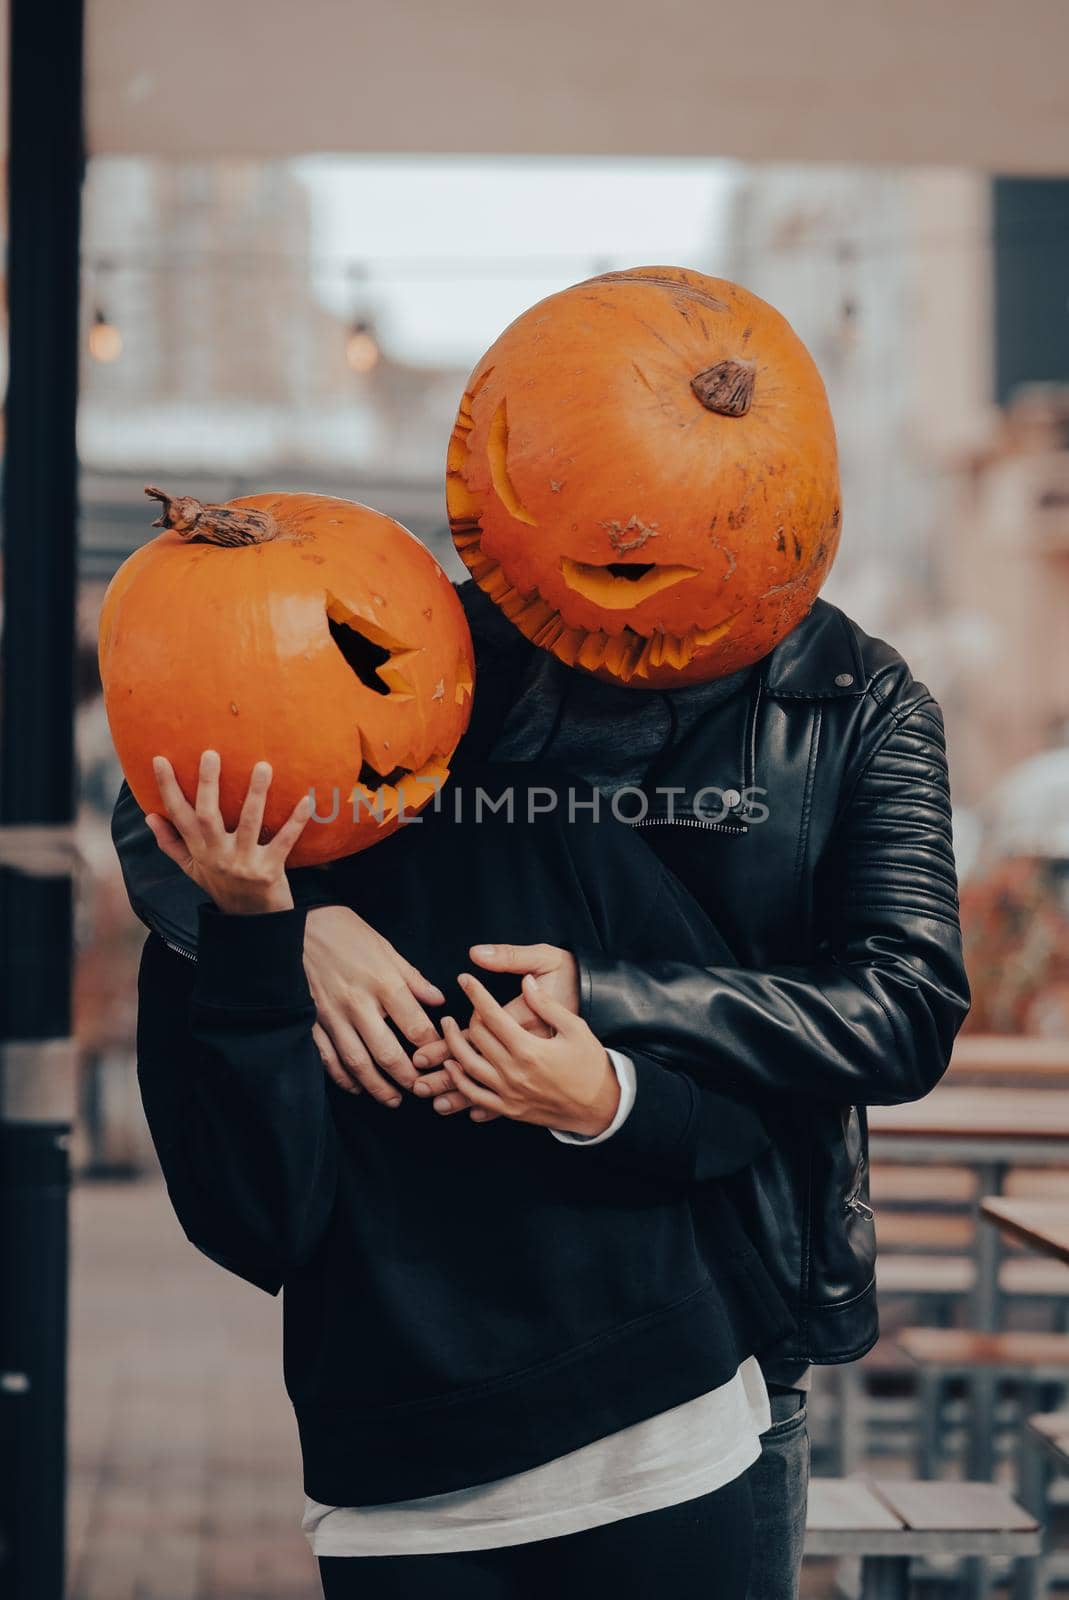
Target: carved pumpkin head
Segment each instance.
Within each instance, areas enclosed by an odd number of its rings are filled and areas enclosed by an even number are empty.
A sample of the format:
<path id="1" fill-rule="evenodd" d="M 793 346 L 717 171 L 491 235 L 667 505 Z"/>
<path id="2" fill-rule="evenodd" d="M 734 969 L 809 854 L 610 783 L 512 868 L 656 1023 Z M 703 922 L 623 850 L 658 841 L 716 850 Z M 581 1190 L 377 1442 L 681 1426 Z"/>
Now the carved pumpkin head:
<path id="1" fill-rule="evenodd" d="M 169 757 L 186 797 L 195 795 L 200 752 L 211 747 L 221 752 L 221 809 L 228 827 L 235 827 L 254 762 L 267 758 L 274 768 L 264 825 L 268 835 L 280 826 L 302 794 L 314 789 L 315 811 L 290 859 L 295 866 L 325 862 L 356 852 L 385 837 L 433 796 L 470 716 L 473 676 L 472 640 L 454 588 L 427 549 L 395 521 L 362 505 L 314 494 L 262 494 L 211 507 L 149 491 L 164 503 L 160 535 L 132 555 L 112 578 L 101 613 L 99 656 L 107 715 L 117 753 L 135 798 L 146 812 L 161 807 L 151 762 L 156 753 Z"/>
<path id="2" fill-rule="evenodd" d="M 729 282 L 675 267 L 649 267 L 602 275 L 549 297 L 513 321 L 476 366 L 460 407 L 447 458 L 447 498 L 455 545 L 474 578 L 524 634 L 571 666 L 635 687 L 670 687 L 724 676 L 762 657 L 807 614 L 833 561 L 839 537 L 840 509 L 835 435 L 822 381 L 808 352 L 781 315 L 760 299 Z"/>

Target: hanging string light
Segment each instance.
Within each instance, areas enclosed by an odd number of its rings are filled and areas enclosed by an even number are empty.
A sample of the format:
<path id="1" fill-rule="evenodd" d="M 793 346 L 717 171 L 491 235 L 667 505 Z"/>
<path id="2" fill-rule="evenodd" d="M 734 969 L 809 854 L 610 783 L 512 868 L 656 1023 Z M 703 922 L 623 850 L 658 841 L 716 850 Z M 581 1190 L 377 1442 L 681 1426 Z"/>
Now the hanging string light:
<path id="1" fill-rule="evenodd" d="M 382 353 L 366 310 L 368 302 L 368 269 L 364 262 L 350 262 L 346 275 L 349 286 L 349 301 L 352 308 L 352 317 L 345 343 L 345 358 L 351 370 L 360 375 L 367 375 L 377 366 Z"/>
<path id="2" fill-rule="evenodd" d="M 109 297 L 106 287 L 115 269 L 113 261 L 107 259 L 97 259 L 93 264 L 95 310 L 88 336 L 88 350 L 91 357 L 100 364 L 112 364 L 122 355 L 123 341 L 121 332 L 103 308 L 108 303 Z"/>
<path id="3" fill-rule="evenodd" d="M 122 335 L 118 327 L 110 321 L 103 310 L 98 307 L 94 314 L 93 322 L 88 337 L 88 347 L 90 355 L 97 361 L 103 364 L 109 364 L 117 360 L 121 355 L 123 347 Z"/>
<path id="4" fill-rule="evenodd" d="M 362 320 L 356 320 L 352 324 L 346 340 L 345 352 L 347 364 L 355 372 L 362 375 L 370 373 L 379 362 L 381 355 L 380 347 L 369 324 Z"/>

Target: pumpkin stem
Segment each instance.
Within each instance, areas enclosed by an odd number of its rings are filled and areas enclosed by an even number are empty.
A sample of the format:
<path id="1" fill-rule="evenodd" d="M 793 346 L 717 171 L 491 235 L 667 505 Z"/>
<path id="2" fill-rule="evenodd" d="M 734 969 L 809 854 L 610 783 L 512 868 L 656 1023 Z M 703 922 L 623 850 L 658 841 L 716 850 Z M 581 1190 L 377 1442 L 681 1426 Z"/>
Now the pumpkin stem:
<path id="1" fill-rule="evenodd" d="M 274 518 L 260 510 L 202 503 L 190 496 L 173 497 L 157 487 L 145 486 L 146 495 L 160 502 L 164 509 L 151 526 L 173 529 L 184 540 L 192 542 L 208 542 L 222 546 L 236 546 L 264 543 L 276 537 L 278 528 Z"/>
<path id="2" fill-rule="evenodd" d="M 691 381 L 691 388 L 701 403 L 711 411 L 725 416 L 738 417 L 746 414 L 750 407 L 754 389 L 755 371 L 753 363 L 727 359 L 697 374 Z"/>

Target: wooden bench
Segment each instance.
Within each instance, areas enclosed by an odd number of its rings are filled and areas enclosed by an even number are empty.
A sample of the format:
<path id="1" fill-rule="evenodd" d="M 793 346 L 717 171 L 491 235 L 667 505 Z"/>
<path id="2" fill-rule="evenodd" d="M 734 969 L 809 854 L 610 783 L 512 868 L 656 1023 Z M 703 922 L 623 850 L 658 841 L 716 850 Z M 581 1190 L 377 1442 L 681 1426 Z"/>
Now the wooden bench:
<path id="1" fill-rule="evenodd" d="M 1018 1569 L 1013 1588 L 1013 1600 L 1042 1600 L 1048 1593 L 1051 1558 L 1049 1548 L 1050 1483 L 1055 1475 L 1069 1473 L 1069 1411 L 1033 1415 L 1021 1433 L 1017 1488 L 1019 1500 L 1028 1512 L 1036 1517 L 1042 1529 L 1042 1549 L 1037 1559 Z"/>
<path id="2" fill-rule="evenodd" d="M 1033 1386 L 1043 1383 L 1069 1383 L 1069 1334 L 1025 1331 L 985 1332 L 948 1328 L 915 1327 L 900 1331 L 895 1342 L 920 1371 L 917 1470 L 922 1478 L 937 1478 L 940 1463 L 943 1390 L 947 1380 L 959 1378 L 971 1381 L 985 1373 L 992 1385 L 1013 1379 Z M 994 1453 L 989 1437 L 984 1442 L 984 1460 L 980 1460 L 974 1448 L 970 1469 L 973 1473 L 989 1472 Z M 985 1427 L 993 1426 L 994 1414 L 992 1403 Z"/>
<path id="3" fill-rule="evenodd" d="M 882 1295 L 892 1294 L 923 1299 L 956 1300 L 970 1294 L 975 1284 L 975 1263 L 971 1257 L 956 1255 L 889 1254 L 878 1257 L 876 1273 L 878 1289 Z M 1010 1257 L 1001 1263 L 999 1278 L 1001 1292 L 1014 1299 L 1043 1299 L 1069 1296 L 1069 1265 L 1032 1256 Z"/>
<path id="4" fill-rule="evenodd" d="M 940 1556 L 1026 1560 L 1040 1552 L 1040 1533 L 1036 1520 L 999 1487 L 982 1483 L 819 1478 L 811 1480 L 807 1518 L 806 1555 L 861 1558 L 861 1600 L 908 1600 L 910 1558 Z"/>

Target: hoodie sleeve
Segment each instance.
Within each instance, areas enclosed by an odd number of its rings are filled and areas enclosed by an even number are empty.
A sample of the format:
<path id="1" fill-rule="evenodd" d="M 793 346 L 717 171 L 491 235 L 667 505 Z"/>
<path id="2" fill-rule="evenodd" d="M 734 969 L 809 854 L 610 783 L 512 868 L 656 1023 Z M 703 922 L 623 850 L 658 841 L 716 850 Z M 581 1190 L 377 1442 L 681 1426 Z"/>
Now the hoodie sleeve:
<path id="1" fill-rule="evenodd" d="M 635 1098 L 630 1112 L 611 1138 L 575 1145 L 576 1159 L 599 1163 L 612 1170 L 675 1187 L 687 1188 L 725 1178 L 751 1164 L 770 1147 L 770 1138 L 755 1106 L 706 1086 L 687 1071 L 663 1064 L 652 1056 L 627 1050 L 635 1075 Z"/>
<path id="2" fill-rule="evenodd" d="M 319 1246 L 333 1210 L 337 1177 L 336 1141 L 324 1071 L 310 1031 L 316 1014 L 302 965 L 304 910 L 228 917 L 209 904 L 199 909 L 199 962 L 195 965 L 172 951 L 153 933 L 145 943 L 139 976 L 138 1075 L 146 1114 L 176 1214 L 191 1241 L 212 1259 L 269 1292 L 276 1293 L 288 1273 L 304 1264 Z"/>

